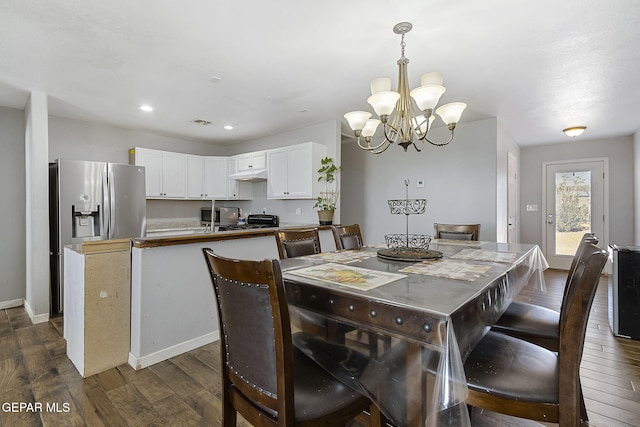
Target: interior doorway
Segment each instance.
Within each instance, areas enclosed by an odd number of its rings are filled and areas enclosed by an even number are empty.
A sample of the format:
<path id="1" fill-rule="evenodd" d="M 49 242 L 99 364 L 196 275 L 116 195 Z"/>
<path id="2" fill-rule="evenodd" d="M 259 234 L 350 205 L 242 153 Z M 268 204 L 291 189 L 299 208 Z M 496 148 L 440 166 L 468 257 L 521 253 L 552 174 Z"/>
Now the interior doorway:
<path id="1" fill-rule="evenodd" d="M 582 235 L 587 232 L 595 233 L 603 245 L 607 240 L 607 205 L 608 197 L 606 181 L 608 174 L 608 159 L 603 158 L 558 162 L 548 162 L 543 164 L 543 175 L 545 181 L 543 187 L 543 234 L 542 238 L 544 254 L 551 268 L 568 269 L 570 265 Z"/>
<path id="2" fill-rule="evenodd" d="M 507 198 L 507 243 L 518 243 L 518 214 L 517 210 L 518 204 L 518 186 L 517 159 L 510 151 L 508 154 L 508 177 L 507 185 L 508 183 Z"/>

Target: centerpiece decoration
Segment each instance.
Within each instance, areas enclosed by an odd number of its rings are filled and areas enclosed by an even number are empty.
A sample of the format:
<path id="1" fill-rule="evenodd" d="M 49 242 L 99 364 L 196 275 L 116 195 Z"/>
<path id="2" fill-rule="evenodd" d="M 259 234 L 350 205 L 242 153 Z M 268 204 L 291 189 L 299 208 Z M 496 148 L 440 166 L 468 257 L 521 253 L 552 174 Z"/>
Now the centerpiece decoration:
<path id="1" fill-rule="evenodd" d="M 424 259 L 439 258 L 443 256 L 441 252 L 427 249 L 431 240 L 431 236 L 420 234 L 409 234 L 409 215 L 418 214 L 423 214 L 426 209 L 427 199 L 409 199 L 408 189 L 410 181 L 406 177 L 404 181 L 405 187 L 405 199 L 396 199 L 388 200 L 388 204 L 391 214 L 405 215 L 405 234 L 386 234 L 385 238 L 388 249 L 382 249 L 377 252 L 378 256 L 382 258 L 404 261 L 414 261 Z"/>
<path id="2" fill-rule="evenodd" d="M 329 157 L 324 157 L 321 161 L 321 167 L 316 171 L 319 175 L 317 182 L 325 182 L 325 190 L 320 192 L 314 207 L 318 209 L 319 225 L 332 225 L 334 214 L 337 204 L 339 193 L 338 173 L 342 170 L 342 166 L 336 166 L 333 158 Z"/>

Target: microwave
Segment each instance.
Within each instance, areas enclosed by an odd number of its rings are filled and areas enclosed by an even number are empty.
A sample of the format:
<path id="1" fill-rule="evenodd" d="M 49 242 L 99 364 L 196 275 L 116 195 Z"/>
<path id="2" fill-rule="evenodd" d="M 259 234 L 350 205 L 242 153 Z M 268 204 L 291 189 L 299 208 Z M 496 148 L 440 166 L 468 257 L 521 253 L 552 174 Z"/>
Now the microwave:
<path id="1" fill-rule="evenodd" d="M 201 215 L 200 220 L 201 224 L 207 226 L 216 225 L 230 225 L 237 224 L 240 210 L 238 207 L 222 207 L 218 208 L 204 207 L 201 210 Z"/>

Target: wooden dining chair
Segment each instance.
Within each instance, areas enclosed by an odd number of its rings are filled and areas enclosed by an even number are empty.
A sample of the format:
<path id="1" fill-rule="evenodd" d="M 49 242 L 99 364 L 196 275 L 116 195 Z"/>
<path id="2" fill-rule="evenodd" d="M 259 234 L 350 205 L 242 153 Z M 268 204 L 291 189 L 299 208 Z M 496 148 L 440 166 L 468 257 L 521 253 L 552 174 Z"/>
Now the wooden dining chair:
<path id="1" fill-rule="evenodd" d="M 450 224 L 434 223 L 434 238 L 437 239 L 462 240 L 478 241 L 480 232 L 481 224 Z"/>
<path id="2" fill-rule="evenodd" d="M 275 237 L 280 259 L 284 259 L 317 254 L 321 252 L 319 233 L 317 228 L 310 229 L 281 229 L 274 231 Z M 306 309 L 296 308 L 295 312 L 301 330 L 316 335 L 324 337 L 342 344 L 345 342 L 345 334 L 356 329 L 354 327 L 338 322 L 329 320 Z"/>
<path id="3" fill-rule="evenodd" d="M 317 228 L 309 229 L 281 229 L 274 231 L 280 259 L 317 254 L 321 252 L 319 233 Z"/>
<path id="4" fill-rule="evenodd" d="M 464 364 L 469 394 L 467 401 L 469 405 L 498 413 L 545 422 L 558 423 L 562 426 L 579 426 L 581 422 L 588 422 L 580 381 L 580 366 L 589 314 L 601 274 L 608 257 L 608 252 L 591 243 L 586 243 L 578 260 L 560 316 L 560 345 L 557 353 L 526 341 L 503 334 L 490 331 L 473 350 Z"/>
<path id="5" fill-rule="evenodd" d="M 338 250 L 343 250 L 358 249 L 364 246 L 363 239 L 359 224 L 351 224 L 353 225 L 339 226 L 332 226 L 332 231 L 337 251 Z M 385 351 L 391 347 L 391 337 L 386 335 L 380 335 L 372 332 L 368 332 L 369 348 L 369 353 L 371 357 L 377 357 L 378 353 L 378 343 L 379 339 L 383 343 Z M 358 328 L 356 340 L 360 340 L 362 337 L 362 330 Z"/>
<path id="6" fill-rule="evenodd" d="M 336 249 L 340 250 L 345 249 L 356 249 L 364 246 L 363 239 L 359 224 L 351 224 L 353 225 L 339 226 L 332 226 L 332 231 L 335 241 Z"/>
<path id="7" fill-rule="evenodd" d="M 560 323 L 560 314 L 563 306 L 567 301 L 567 296 L 573 275 L 587 243 L 598 244 L 598 238 L 592 233 L 585 233 L 582 238 L 574 256 L 567 276 L 567 280 L 564 288 L 560 312 L 544 307 L 530 303 L 515 301 L 511 303 L 505 312 L 496 323 L 492 326 L 491 330 L 519 338 L 544 347 L 552 351 L 558 351 L 559 347 Z"/>
<path id="8" fill-rule="evenodd" d="M 238 412 L 254 426 L 341 426 L 368 410 L 375 412 L 375 407 L 368 398 L 346 386 L 308 357 L 293 344 L 288 307 L 280 267 L 277 260 L 252 261 L 230 259 L 215 255 L 211 249 L 203 249 L 215 292 L 220 326 L 222 383 L 223 427 L 236 426 Z M 353 360 L 367 363 L 368 357 L 363 356 Z M 353 368 L 363 370 L 363 365 Z"/>

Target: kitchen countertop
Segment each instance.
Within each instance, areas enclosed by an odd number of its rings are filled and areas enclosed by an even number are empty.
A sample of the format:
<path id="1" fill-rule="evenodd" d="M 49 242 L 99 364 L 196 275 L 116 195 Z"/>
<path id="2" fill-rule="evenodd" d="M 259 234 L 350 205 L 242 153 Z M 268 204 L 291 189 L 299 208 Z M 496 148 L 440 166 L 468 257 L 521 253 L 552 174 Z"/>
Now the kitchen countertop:
<path id="1" fill-rule="evenodd" d="M 227 231 L 192 233 L 181 235 L 136 238 L 132 239 L 132 245 L 136 248 L 147 248 L 188 244 L 201 242 L 227 240 L 252 238 L 257 237 L 273 235 L 274 231 L 280 228 L 305 228 L 314 227 L 323 230 L 331 230 L 331 226 L 314 224 L 290 224 L 284 223 L 279 227 Z"/>

